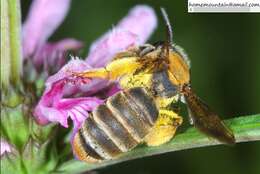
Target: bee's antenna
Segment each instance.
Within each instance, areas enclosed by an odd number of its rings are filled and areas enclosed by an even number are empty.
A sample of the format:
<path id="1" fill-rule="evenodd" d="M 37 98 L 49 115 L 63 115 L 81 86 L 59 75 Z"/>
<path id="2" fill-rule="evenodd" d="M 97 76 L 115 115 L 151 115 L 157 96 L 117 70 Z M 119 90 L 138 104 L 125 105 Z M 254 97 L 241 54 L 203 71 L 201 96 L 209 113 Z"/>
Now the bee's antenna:
<path id="1" fill-rule="evenodd" d="M 171 46 L 173 44 L 172 37 L 172 28 L 169 20 L 168 15 L 165 9 L 161 7 L 160 9 L 163 16 L 164 21 L 165 21 L 167 33 L 167 38 L 168 46 Z"/>

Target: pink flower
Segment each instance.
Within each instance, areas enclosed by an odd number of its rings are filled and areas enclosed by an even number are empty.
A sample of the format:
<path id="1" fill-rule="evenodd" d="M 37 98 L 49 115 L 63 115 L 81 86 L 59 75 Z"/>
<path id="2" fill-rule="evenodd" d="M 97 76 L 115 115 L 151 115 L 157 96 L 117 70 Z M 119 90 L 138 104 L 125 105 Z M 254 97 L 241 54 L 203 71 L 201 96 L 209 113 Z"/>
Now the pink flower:
<path id="1" fill-rule="evenodd" d="M 114 55 L 120 51 L 126 50 L 128 47 L 141 44 L 144 44 L 155 28 L 157 23 L 155 13 L 150 7 L 144 5 L 140 5 L 133 8 L 126 17 L 121 20 L 118 25 L 113 28 L 113 30 L 108 32 L 94 42 L 91 46 L 89 54 L 87 57 L 86 61 L 76 58 L 71 60 L 58 72 L 52 76 L 49 77 L 46 82 L 46 87 L 45 91 L 34 111 L 34 115 L 38 123 L 43 125 L 52 122 L 60 123 L 63 127 L 68 127 L 67 120 L 70 117 L 73 121 L 75 133 L 81 124 L 88 116 L 88 111 L 92 111 L 97 106 L 103 102 L 103 100 L 92 96 L 95 94 L 105 92 L 105 96 L 109 96 L 120 90 L 120 89 L 115 82 L 110 82 L 103 80 L 99 80 L 97 79 L 85 84 L 84 79 L 78 79 L 78 81 L 70 82 L 71 72 L 75 72 L 103 66 L 107 64 L 112 59 Z"/>
<path id="2" fill-rule="evenodd" d="M 43 66 L 48 69 L 50 65 L 55 68 L 56 72 L 61 66 L 65 64 L 65 55 L 64 55 L 67 50 L 76 50 L 80 49 L 83 45 L 82 43 L 74 39 L 64 39 L 60 41 L 53 43 L 47 43 L 47 40 L 62 22 L 66 16 L 68 12 L 70 4 L 70 0 L 34 0 L 31 5 L 29 13 L 26 20 L 23 25 L 22 30 L 22 37 L 23 55 L 24 59 L 30 58 L 38 69 Z"/>
<path id="3" fill-rule="evenodd" d="M 56 74 L 48 78 L 46 85 L 46 89 L 44 93 L 34 111 L 34 115 L 38 123 L 44 125 L 50 122 L 56 122 L 60 123 L 63 127 L 68 127 L 67 118 L 70 116 L 74 122 L 74 126 L 78 126 L 88 115 L 87 111 L 91 111 L 95 107 L 103 102 L 102 100 L 95 97 L 87 97 L 83 96 L 76 98 L 73 97 L 69 98 L 65 98 L 65 96 L 70 96 L 75 93 L 74 91 L 78 92 L 83 91 L 77 86 L 81 86 L 81 84 L 78 85 L 70 84 L 65 80 L 67 76 L 69 76 L 71 71 L 81 71 L 89 68 L 89 65 L 85 61 L 77 59 L 73 59 L 67 64 Z"/>
<path id="4" fill-rule="evenodd" d="M 106 63 L 110 61 L 114 54 L 127 48 L 124 44 L 128 43 L 125 41 L 129 40 L 131 43 L 131 39 L 135 39 L 135 44 L 140 45 L 145 43 L 151 34 L 157 26 L 157 19 L 153 9 L 148 6 L 144 5 L 139 5 L 131 9 L 127 17 L 123 18 L 114 29 L 114 31 L 109 31 L 95 41 L 90 47 L 90 52 L 88 56 L 87 62 L 97 67 L 104 66 L 104 62 Z M 101 49 L 109 46 L 110 50 L 102 51 L 98 51 L 96 50 Z M 119 34 L 125 32 L 129 32 L 129 35 Z M 136 35 L 137 39 L 134 36 L 130 37 L 132 35 Z M 121 29 L 121 32 L 116 31 Z M 115 35 L 114 36 L 109 35 Z M 98 54 L 98 56 L 95 55 Z"/>
<path id="5" fill-rule="evenodd" d="M 0 143 L 0 156 L 4 155 L 6 153 L 10 153 L 12 150 L 11 151 L 12 147 L 11 146 L 8 142 L 1 138 Z"/>

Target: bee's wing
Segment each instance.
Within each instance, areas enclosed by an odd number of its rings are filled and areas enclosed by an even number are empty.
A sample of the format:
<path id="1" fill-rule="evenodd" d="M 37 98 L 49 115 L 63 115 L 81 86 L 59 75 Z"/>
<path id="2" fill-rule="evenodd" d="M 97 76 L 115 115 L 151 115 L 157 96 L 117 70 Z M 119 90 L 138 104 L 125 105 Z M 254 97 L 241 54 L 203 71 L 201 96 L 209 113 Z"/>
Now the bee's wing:
<path id="1" fill-rule="evenodd" d="M 218 116 L 218 115 L 211 110 L 207 104 L 206 104 L 198 97 L 191 91 L 185 94 L 184 94 L 186 102 L 187 102 L 189 109 L 190 118 L 191 118 L 194 125 L 194 126 L 207 135 L 215 138 L 221 142 L 228 144 L 234 144 L 235 140 L 234 136 L 232 132 L 224 123 Z"/>
<path id="2" fill-rule="evenodd" d="M 190 108 L 189 107 L 187 108 L 188 112 L 189 122 L 191 125 L 194 125 L 193 118 L 194 117 Z"/>

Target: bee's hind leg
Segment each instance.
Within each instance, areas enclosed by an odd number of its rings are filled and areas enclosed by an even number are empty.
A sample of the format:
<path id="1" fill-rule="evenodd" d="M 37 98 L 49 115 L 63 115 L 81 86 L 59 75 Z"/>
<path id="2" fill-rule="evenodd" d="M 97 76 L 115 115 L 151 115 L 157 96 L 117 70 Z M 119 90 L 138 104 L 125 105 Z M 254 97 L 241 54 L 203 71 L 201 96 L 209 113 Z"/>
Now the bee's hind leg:
<path id="1" fill-rule="evenodd" d="M 159 116 L 155 124 L 150 132 L 145 138 L 144 142 L 149 146 L 158 146 L 167 142 L 174 136 L 177 129 L 182 123 L 183 119 L 176 113 L 170 110 L 164 109 L 160 109 L 159 112 Z"/>

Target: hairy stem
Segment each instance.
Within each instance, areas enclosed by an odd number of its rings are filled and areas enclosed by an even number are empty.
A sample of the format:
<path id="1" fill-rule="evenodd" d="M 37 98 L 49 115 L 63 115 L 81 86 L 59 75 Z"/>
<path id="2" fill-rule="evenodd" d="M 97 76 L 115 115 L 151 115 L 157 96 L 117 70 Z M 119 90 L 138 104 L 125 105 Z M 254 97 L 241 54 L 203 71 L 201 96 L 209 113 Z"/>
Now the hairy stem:
<path id="1" fill-rule="evenodd" d="M 22 54 L 21 39 L 21 17 L 20 4 L 20 0 L 8 0 L 9 19 L 10 33 L 9 32 L 11 51 L 11 73 L 11 80 L 15 85 L 19 85 L 21 72 L 22 72 L 22 57 L 21 52 Z"/>
<path id="2" fill-rule="evenodd" d="M 8 85 L 9 87 L 10 80 L 9 82 L 11 66 L 10 63 L 10 47 L 9 28 L 9 24 L 8 9 L 8 5 L 7 1 L 1 1 L 1 89 L 3 88 L 7 89 Z"/>
<path id="3" fill-rule="evenodd" d="M 1 1 L 1 87 L 4 87 L 4 89 L 8 89 L 10 82 L 14 83 L 13 84 L 18 86 L 20 81 L 20 76 L 22 71 L 21 38 L 21 22 L 20 5 L 20 1 L 18 0 L 3 0 L 5 1 Z"/>

